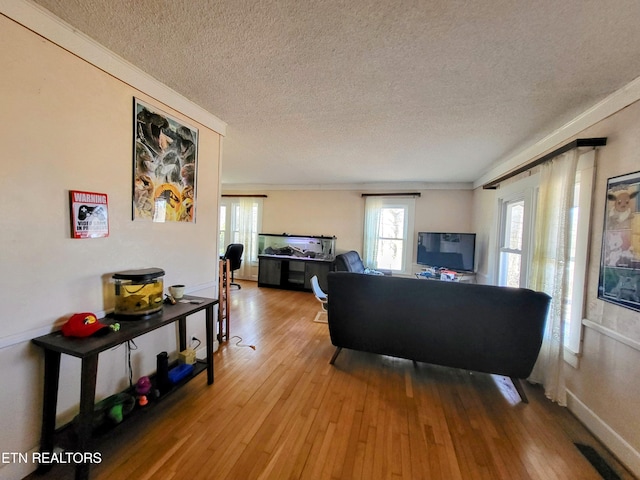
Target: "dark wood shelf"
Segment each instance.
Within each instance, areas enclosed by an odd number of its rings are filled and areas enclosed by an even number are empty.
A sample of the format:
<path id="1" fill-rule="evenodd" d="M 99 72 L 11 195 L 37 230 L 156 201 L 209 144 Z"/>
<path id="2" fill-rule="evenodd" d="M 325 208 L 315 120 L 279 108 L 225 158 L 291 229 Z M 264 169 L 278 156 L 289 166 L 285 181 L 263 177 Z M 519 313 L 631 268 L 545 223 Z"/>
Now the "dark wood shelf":
<path id="1" fill-rule="evenodd" d="M 99 354 L 116 346 L 167 325 L 178 323 L 178 350 L 182 352 L 187 346 L 186 323 L 188 316 L 201 311 L 205 312 L 206 337 L 204 342 L 207 354 L 206 361 L 198 361 L 192 374 L 182 379 L 155 401 L 161 401 L 203 371 L 207 370 L 207 383 L 212 384 L 214 380 L 213 346 L 214 336 L 214 306 L 218 304 L 218 299 L 188 296 L 184 298 L 193 302 L 179 302 L 174 305 L 165 305 L 162 311 L 143 319 L 120 320 L 113 317 L 99 319 L 104 324 L 120 323 L 120 329 L 107 335 L 82 338 L 65 337 L 60 331 L 32 339 L 32 342 L 44 350 L 44 394 L 40 449 L 41 453 L 52 453 L 58 441 L 62 441 L 65 437 L 73 439 L 74 450 L 78 452 L 89 452 L 89 446 L 100 432 L 94 426 L 95 394 Z M 82 359 L 81 369 L 79 413 L 72 423 L 60 429 L 55 428 L 56 421 L 61 357 L 62 353 Z M 125 420 L 108 430 L 115 432 L 122 425 L 143 414 L 154 406 L 148 405 L 144 407 L 134 407 Z M 90 463 L 78 463 L 75 468 L 75 479 L 80 480 L 89 479 Z M 42 473 L 51 468 L 51 464 L 43 463 L 37 469 Z"/>
<path id="2" fill-rule="evenodd" d="M 92 429 L 90 447 L 93 443 L 97 444 L 118 434 L 118 432 L 129 427 L 137 421 L 152 412 L 167 399 L 170 398 L 186 384 L 202 373 L 207 370 L 207 362 L 202 360 L 197 360 L 192 373 L 173 385 L 165 392 L 156 396 L 151 395 L 148 397 L 149 403 L 143 406 L 139 405 L 137 398 L 133 410 L 124 416 L 122 421 L 118 423 L 112 423 L 108 422 Z M 74 451 L 77 447 L 78 441 L 76 427 L 77 417 L 70 422 L 56 429 L 54 439 L 55 444 L 69 451 Z M 136 397 L 135 386 L 123 390 L 121 393 L 126 393 Z M 152 384 L 152 390 L 157 390 L 157 383 L 155 374 L 149 377 Z M 168 366 L 170 369 L 178 365 L 178 362 L 174 362 Z"/>

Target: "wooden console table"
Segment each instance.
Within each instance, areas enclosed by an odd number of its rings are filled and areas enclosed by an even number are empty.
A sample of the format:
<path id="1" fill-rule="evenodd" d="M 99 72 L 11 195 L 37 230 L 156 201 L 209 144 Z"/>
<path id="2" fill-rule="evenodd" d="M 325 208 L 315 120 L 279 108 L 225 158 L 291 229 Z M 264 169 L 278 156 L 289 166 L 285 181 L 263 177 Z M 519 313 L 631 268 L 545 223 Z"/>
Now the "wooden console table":
<path id="1" fill-rule="evenodd" d="M 98 359 L 100 353 L 164 326 L 178 322 L 179 338 L 179 351 L 183 350 L 187 347 L 186 318 L 194 313 L 204 310 L 206 315 L 206 359 L 207 381 L 210 386 L 214 381 L 213 341 L 214 337 L 214 306 L 219 303 L 217 299 L 189 296 L 184 299 L 202 303 L 178 303 L 174 305 L 166 304 L 162 310 L 147 319 L 135 320 L 119 320 L 109 317 L 99 320 L 103 323 L 108 324 L 119 322 L 121 326 L 119 331 L 100 336 L 81 338 L 65 337 L 60 331 L 32 339 L 32 342 L 44 349 L 44 393 L 40 453 L 52 454 L 54 448 L 61 353 L 67 354 L 81 359 L 81 383 L 79 413 L 77 419 L 77 452 L 88 452 L 93 429 L 92 422 L 94 410 Z M 76 465 L 75 479 L 89 479 L 90 463 L 80 463 Z M 41 464 L 38 470 L 42 472 L 51 468 L 52 464 Z"/>

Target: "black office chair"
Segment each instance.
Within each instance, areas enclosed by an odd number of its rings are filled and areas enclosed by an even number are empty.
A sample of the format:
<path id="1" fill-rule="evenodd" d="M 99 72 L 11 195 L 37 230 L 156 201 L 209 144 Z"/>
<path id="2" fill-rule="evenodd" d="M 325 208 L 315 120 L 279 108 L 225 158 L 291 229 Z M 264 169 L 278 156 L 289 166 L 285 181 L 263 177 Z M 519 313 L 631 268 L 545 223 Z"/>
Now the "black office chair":
<path id="1" fill-rule="evenodd" d="M 242 261 L 242 257 L 244 248 L 243 244 L 229 244 L 223 257 L 221 258 L 224 260 L 229 260 L 230 264 L 231 277 L 231 281 L 230 285 L 234 285 L 241 289 L 240 285 L 234 282 L 234 271 L 239 269 L 241 265 Z"/>

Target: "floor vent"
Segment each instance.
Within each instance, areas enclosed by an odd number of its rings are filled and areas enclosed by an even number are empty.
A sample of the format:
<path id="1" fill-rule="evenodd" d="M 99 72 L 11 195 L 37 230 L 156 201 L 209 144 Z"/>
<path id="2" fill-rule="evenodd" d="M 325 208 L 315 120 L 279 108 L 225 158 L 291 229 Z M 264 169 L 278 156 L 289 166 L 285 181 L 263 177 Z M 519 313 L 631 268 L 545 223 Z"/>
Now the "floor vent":
<path id="1" fill-rule="evenodd" d="M 587 460 L 589 461 L 602 477 L 605 480 L 622 480 L 593 447 L 587 445 L 575 443 L 576 446 Z"/>

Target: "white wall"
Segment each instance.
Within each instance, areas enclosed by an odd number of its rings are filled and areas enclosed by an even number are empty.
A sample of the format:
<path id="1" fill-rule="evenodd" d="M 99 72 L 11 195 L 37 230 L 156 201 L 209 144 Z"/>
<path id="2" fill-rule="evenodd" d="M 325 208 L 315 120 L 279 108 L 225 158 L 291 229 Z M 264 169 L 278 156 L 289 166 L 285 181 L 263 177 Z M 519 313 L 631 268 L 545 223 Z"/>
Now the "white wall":
<path id="1" fill-rule="evenodd" d="M 3 306 L 0 324 L 0 385 L 0 452 L 27 452 L 37 447 L 39 439 L 43 369 L 41 352 L 28 341 L 33 336 L 45 333 L 74 311 L 106 311 L 114 305 L 108 280 L 113 271 L 157 265 L 167 270 L 166 283 L 184 282 L 200 295 L 215 295 L 217 252 L 217 208 L 221 135 L 206 125 L 183 115 L 185 99 L 169 94 L 159 98 L 156 89 L 136 89 L 76 57 L 0 15 L 3 46 L 0 56 L 3 73 L 0 77 L 0 119 L 3 153 L 0 185 L 4 201 L 4 219 L 0 233 L 0 300 Z M 581 363 L 576 371 L 567 366 L 570 408 L 591 428 L 640 476 L 640 427 L 637 410 L 640 393 L 640 314 L 598 300 L 596 294 L 606 178 L 640 169 L 638 161 L 640 105 L 634 104 L 580 132 L 580 137 L 607 136 L 610 142 L 599 153 L 592 229 L 586 316 L 593 326 L 586 329 Z M 131 222 L 132 99 L 133 95 L 200 129 L 197 224 L 150 224 Z M 358 191 L 276 191 L 254 192 L 267 194 L 263 227 L 264 232 L 337 235 L 338 250 L 361 250 L 364 203 Z M 478 233 L 477 264 L 481 275 L 490 276 L 488 257 L 495 191 L 424 190 L 416 203 L 415 230 L 471 231 Z M 93 240 L 72 240 L 69 235 L 68 192 L 70 188 L 108 193 L 111 237 Z M 156 352 L 175 348 L 174 331 L 169 327 L 139 340 L 134 359 L 135 377 L 154 369 Z M 101 354 L 97 395 L 105 396 L 122 387 L 126 380 L 124 350 Z M 59 412 L 62 421 L 74 414 L 79 393 L 79 363 L 63 357 Z M 22 478 L 32 467 L 0 463 L 0 478 Z"/>
<path id="2" fill-rule="evenodd" d="M 332 191 L 302 190 L 292 191 L 274 190 L 263 192 L 268 196 L 264 200 L 263 227 L 263 233 L 286 233 L 302 235 L 316 235 L 337 236 L 336 247 L 338 253 L 354 249 L 361 251 L 362 247 L 364 204 L 359 192 L 349 191 Z"/>
<path id="3" fill-rule="evenodd" d="M 607 145 L 598 150 L 596 158 L 597 163 L 590 233 L 590 251 L 587 275 L 586 307 L 582 354 L 577 369 L 565 363 L 565 371 L 567 375 L 568 407 L 584 423 L 636 474 L 640 476 L 640 419 L 638 412 L 640 401 L 640 313 L 605 302 L 597 298 L 600 256 L 605 208 L 607 178 L 640 170 L 640 137 L 638 127 L 640 123 L 640 102 L 635 102 L 574 135 L 566 137 L 562 144 L 577 138 L 608 137 Z M 479 279 L 490 280 L 493 272 L 489 259 L 493 245 L 489 243 L 495 225 L 496 191 L 479 188 L 474 191 L 474 226 L 479 238 Z"/>
<path id="4" fill-rule="evenodd" d="M 185 99 L 166 95 L 164 104 L 86 62 L 0 14 L 0 30 L 2 38 L 0 88 L 0 136 L 3 145 L 0 187 L 4 197 L 3 220 L 0 230 L 0 300 L 3 308 L 0 323 L 0 412 L 0 452 L 29 452 L 39 444 L 43 371 L 43 354 L 28 339 L 48 332 L 74 312 L 111 310 L 114 302 L 110 277 L 115 271 L 156 266 L 166 270 L 165 285 L 182 282 L 199 295 L 216 296 L 217 274 L 217 227 L 219 188 L 220 134 L 171 108 L 173 98 L 177 104 Z M 133 122 L 133 100 L 134 96 L 199 129 L 199 149 L 196 223 L 173 223 L 159 224 L 131 221 Z M 68 191 L 73 189 L 104 193 L 109 197 L 110 234 L 109 238 L 78 240 L 70 237 Z M 136 341 L 139 348 L 133 355 L 133 380 L 154 370 L 156 353 L 177 350 L 175 327 L 165 327 Z M 123 347 L 100 355 L 97 396 L 102 398 L 128 385 Z M 75 414 L 79 395 L 79 363 L 63 355 L 59 412 L 60 421 L 67 421 Z M 22 478 L 33 466 L 0 463 L 0 478 Z M 189 321 L 189 334 L 204 337 L 204 314 Z"/>
<path id="5" fill-rule="evenodd" d="M 336 252 L 341 253 L 351 250 L 355 250 L 362 254 L 364 225 L 364 199 L 360 190 L 261 190 L 251 192 L 255 194 L 265 194 L 262 232 L 276 234 L 286 233 L 301 235 L 315 235 L 336 236 Z M 418 231 L 472 232 L 473 190 L 449 190 L 433 189 L 431 190 L 410 190 L 420 192 L 421 196 L 416 199 L 414 230 L 413 234 L 416 239 Z M 225 190 L 223 185 L 223 194 L 238 194 L 247 192 Z M 416 262 L 416 252 L 413 252 L 413 262 Z M 419 266 L 413 265 L 414 271 L 419 271 Z"/>
<path id="6" fill-rule="evenodd" d="M 578 370 L 567 366 L 568 379 L 567 386 L 570 393 L 570 406 L 592 430 L 596 431 L 629 467 L 640 477 L 640 417 L 637 412 L 640 405 L 640 313 L 597 299 L 597 293 L 603 225 L 605 216 L 607 179 L 614 176 L 640 171 L 640 137 L 638 127 L 640 123 L 640 101 L 628 107 L 582 132 L 581 137 L 608 137 L 607 145 L 598 150 L 591 233 L 590 258 L 588 268 L 586 311 L 587 326 L 584 332 L 583 353 Z"/>
<path id="7" fill-rule="evenodd" d="M 482 284 L 492 283 L 492 272 L 491 265 L 493 258 L 491 252 L 495 246 L 492 242 L 496 240 L 491 236 L 495 228 L 496 191 L 479 189 L 474 190 L 473 201 L 473 228 L 476 233 L 476 280 Z"/>

